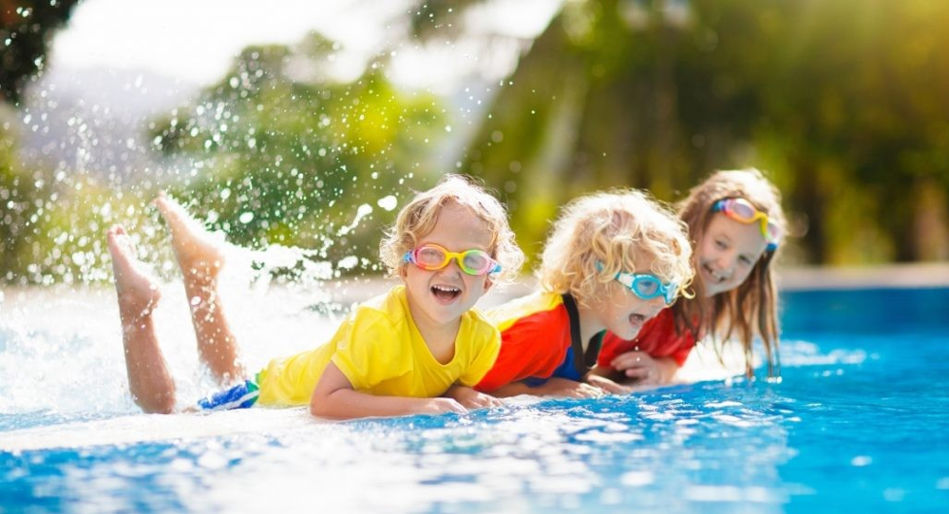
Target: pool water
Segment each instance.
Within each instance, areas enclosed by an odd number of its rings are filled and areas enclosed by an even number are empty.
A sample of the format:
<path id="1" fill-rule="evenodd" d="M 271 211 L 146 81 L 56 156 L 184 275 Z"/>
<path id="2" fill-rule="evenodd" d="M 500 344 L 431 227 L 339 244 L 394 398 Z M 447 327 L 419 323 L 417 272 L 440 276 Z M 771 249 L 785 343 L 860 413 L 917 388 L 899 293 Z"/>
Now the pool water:
<path id="1" fill-rule="evenodd" d="M 237 411 L 207 415 L 150 416 L 139 414 L 126 394 L 117 320 L 107 308 L 108 295 L 72 301 L 61 298 L 28 300 L 46 306 L 43 317 L 29 315 L 21 303 L 0 306 L 0 511 L 259 511 L 277 509 L 468 512 L 483 511 L 837 512 L 841 510 L 939 512 L 949 503 L 949 289 L 792 292 L 783 295 L 782 381 L 714 380 L 595 400 L 516 400 L 505 408 L 459 415 L 423 416 L 331 423 L 312 421 L 303 409 Z M 169 364 L 183 380 L 179 389 L 196 397 L 205 385 L 187 372 L 194 357 L 171 357 Z M 191 345 L 185 326 L 164 333 L 176 355 Z M 274 351 L 267 347 L 252 351 L 252 364 Z M 51 328 L 41 321 L 58 314 L 67 320 Z M 257 333 L 248 339 L 263 339 L 274 334 Z M 293 339 L 292 329 L 276 339 Z"/>

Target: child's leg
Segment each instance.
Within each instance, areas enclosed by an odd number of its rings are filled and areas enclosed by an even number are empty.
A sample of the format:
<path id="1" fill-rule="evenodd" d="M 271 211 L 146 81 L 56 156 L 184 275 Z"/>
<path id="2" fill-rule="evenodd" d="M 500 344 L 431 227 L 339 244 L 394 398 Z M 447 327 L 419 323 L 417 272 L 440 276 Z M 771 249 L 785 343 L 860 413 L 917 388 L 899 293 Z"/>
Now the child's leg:
<path id="1" fill-rule="evenodd" d="M 224 384 L 244 377 L 244 371 L 238 360 L 237 344 L 224 312 L 218 289 L 218 274 L 223 264 L 223 256 L 218 246 L 201 226 L 191 218 L 181 205 L 162 194 L 155 200 L 155 204 L 168 224 L 172 235 L 172 243 L 178 263 L 183 273 L 185 289 L 191 310 L 192 319 L 197 339 L 199 355 L 217 380 Z"/>
<path id="2" fill-rule="evenodd" d="M 175 401 L 175 384 L 168 371 L 154 331 L 152 313 L 160 297 L 160 293 L 146 273 L 140 269 L 131 241 L 121 226 L 114 226 L 107 233 L 109 251 L 111 255 L 123 334 L 123 339 L 130 390 L 136 403 L 146 412 L 170 413 L 173 409 Z"/>

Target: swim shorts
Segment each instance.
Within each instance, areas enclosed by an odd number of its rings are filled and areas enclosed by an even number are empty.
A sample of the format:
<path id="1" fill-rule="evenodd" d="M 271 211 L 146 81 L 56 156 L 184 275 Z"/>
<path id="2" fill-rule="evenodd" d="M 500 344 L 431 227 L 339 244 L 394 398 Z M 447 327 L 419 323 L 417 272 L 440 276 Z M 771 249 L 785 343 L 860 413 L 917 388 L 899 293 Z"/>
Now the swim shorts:
<path id="1" fill-rule="evenodd" d="M 230 388 L 213 394 L 199 400 L 198 403 L 199 408 L 203 410 L 230 410 L 248 408 L 252 407 L 257 401 L 259 394 L 259 389 L 257 383 L 253 380 L 245 380 L 245 381 Z"/>

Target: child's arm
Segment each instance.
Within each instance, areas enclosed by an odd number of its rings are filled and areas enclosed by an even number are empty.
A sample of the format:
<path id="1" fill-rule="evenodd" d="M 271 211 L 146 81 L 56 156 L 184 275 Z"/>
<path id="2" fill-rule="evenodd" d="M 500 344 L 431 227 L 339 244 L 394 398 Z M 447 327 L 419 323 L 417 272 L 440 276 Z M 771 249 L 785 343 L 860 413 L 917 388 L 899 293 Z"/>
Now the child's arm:
<path id="1" fill-rule="evenodd" d="M 523 382 L 514 382 L 501 387 L 491 392 L 498 397 L 509 397 L 523 394 L 539 396 L 567 397 L 576 398 L 597 398 L 607 394 L 604 390 L 594 385 L 562 378 L 555 377 L 549 379 L 541 385 L 534 387 L 529 386 Z"/>
<path id="2" fill-rule="evenodd" d="M 670 383 L 679 367 L 676 361 L 670 357 L 661 357 L 655 358 L 643 351 L 631 351 L 619 355 L 612 360 L 611 364 L 626 380 L 633 381 L 637 385 L 658 385 Z"/>
<path id="3" fill-rule="evenodd" d="M 505 405 L 498 398 L 478 391 L 470 387 L 454 384 L 443 396 L 454 399 L 464 407 L 470 409 L 498 407 Z"/>
<path id="4" fill-rule="evenodd" d="M 589 384 L 599 388 L 608 393 L 613 394 L 627 394 L 632 392 L 632 388 L 620 384 L 608 377 L 598 374 L 595 367 L 593 370 L 584 377 L 584 381 Z"/>
<path id="5" fill-rule="evenodd" d="M 418 398 L 387 396 L 376 396 L 355 391 L 347 378 L 334 363 L 330 362 L 326 367 L 311 396 L 310 411 L 314 416 L 333 419 L 346 419 L 362 417 L 391 416 L 414 414 L 437 414 L 447 412 L 463 413 L 468 411 L 454 399 L 441 397 L 433 398 Z"/>

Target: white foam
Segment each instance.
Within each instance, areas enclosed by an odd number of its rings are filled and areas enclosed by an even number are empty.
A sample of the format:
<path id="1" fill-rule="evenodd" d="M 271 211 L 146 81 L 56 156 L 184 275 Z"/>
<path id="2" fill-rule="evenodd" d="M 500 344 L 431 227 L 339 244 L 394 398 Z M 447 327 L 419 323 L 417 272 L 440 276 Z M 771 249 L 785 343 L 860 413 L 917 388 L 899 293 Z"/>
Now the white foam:
<path id="1" fill-rule="evenodd" d="M 150 441 L 192 439 L 215 435 L 233 435 L 246 433 L 265 434 L 306 426 L 311 423 L 324 423 L 312 417 L 305 408 L 287 409 L 247 409 L 200 414 L 145 415 L 141 414 L 114 417 L 109 419 L 67 423 L 5 432 L 0 444 L 4 451 L 18 451 L 57 448 L 73 448 L 104 445 L 118 445 Z"/>

